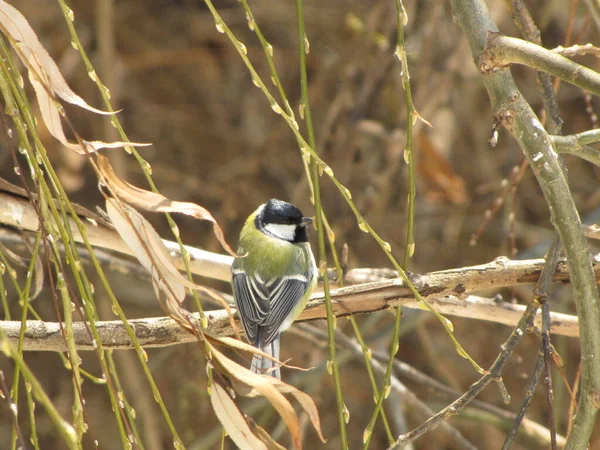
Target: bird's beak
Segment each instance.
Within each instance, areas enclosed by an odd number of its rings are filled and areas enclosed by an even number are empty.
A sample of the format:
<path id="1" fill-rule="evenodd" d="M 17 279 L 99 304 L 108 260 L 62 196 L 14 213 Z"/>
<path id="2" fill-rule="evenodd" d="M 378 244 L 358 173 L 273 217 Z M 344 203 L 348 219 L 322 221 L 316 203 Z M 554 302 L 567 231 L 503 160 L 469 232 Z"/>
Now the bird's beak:
<path id="1" fill-rule="evenodd" d="M 311 217 L 303 217 L 301 223 L 302 226 L 306 226 L 312 223 L 313 222 L 313 218 Z"/>

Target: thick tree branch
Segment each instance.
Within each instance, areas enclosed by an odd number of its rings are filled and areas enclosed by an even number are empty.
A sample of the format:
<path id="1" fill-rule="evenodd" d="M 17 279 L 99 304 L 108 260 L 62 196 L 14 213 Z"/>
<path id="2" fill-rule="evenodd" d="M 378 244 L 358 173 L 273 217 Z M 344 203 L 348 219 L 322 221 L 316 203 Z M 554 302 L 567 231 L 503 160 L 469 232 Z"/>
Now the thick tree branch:
<path id="1" fill-rule="evenodd" d="M 559 233 L 572 273 L 573 289 L 580 325 L 580 342 L 583 365 L 582 389 L 577 416 L 567 443 L 566 449 L 584 448 L 589 441 L 600 405 L 600 346 L 600 300 L 589 257 L 587 244 L 581 230 L 581 222 L 549 135 L 519 91 L 508 69 L 487 70 L 488 75 L 483 81 L 488 91 L 495 114 L 520 145 L 530 164 L 543 192 L 550 211 L 553 223 Z M 574 83 L 596 94 L 600 94 L 600 75 L 563 57 L 541 47 L 512 38 L 501 36 L 492 20 L 483 0 L 451 0 L 455 21 L 460 25 L 470 44 L 471 50 L 478 67 L 494 69 L 500 65 L 515 62 L 528 62 L 531 67 L 551 73 L 566 81 Z"/>
<path id="2" fill-rule="evenodd" d="M 506 303 L 498 303 L 492 300 L 474 296 L 470 296 L 461 301 L 455 297 L 429 299 L 436 309 L 443 314 L 504 324 L 511 327 L 515 325 L 525 310 L 525 306 Z M 187 332 L 173 319 L 166 317 L 149 318 L 129 320 L 139 341 L 140 347 L 162 347 L 196 341 L 195 337 Z M 61 334 L 59 323 L 30 320 L 27 325 L 23 346 L 24 351 L 66 351 L 66 342 Z M 111 349 L 132 349 L 133 346 L 121 321 L 97 321 L 96 325 L 104 347 Z M 551 313 L 552 333 L 573 337 L 577 337 L 579 330 L 577 317 L 565 314 Z M 208 322 L 208 332 L 222 336 L 234 335 L 225 309 L 207 312 Z M 94 342 L 83 322 L 73 322 L 73 335 L 78 351 L 95 350 Z M 13 344 L 17 344 L 21 325 L 21 321 L 0 321 L 0 332 Z M 317 298 L 311 301 L 306 311 L 300 316 L 299 321 L 325 319 L 324 311 L 316 317 L 315 311 L 321 311 L 323 300 L 321 293 Z M 386 304 L 402 304 L 408 308 L 421 308 L 411 299 L 403 299 Z M 538 316 L 535 324 L 540 327 L 542 318 Z M 337 316 L 347 315 L 338 311 Z M 340 299 L 344 295 L 338 295 L 334 298 Z M 363 313 L 371 312 L 364 309 Z M 241 324 L 237 323 L 240 330 Z"/>
<path id="3" fill-rule="evenodd" d="M 517 324 L 526 307 L 480 297 L 468 294 L 473 292 L 488 291 L 521 284 L 531 284 L 537 281 L 544 265 L 544 259 L 518 261 L 499 258 L 492 262 L 476 266 L 411 276 L 413 283 L 420 293 L 442 314 L 500 323 L 510 326 Z M 352 314 L 369 313 L 399 305 L 420 309 L 411 292 L 398 278 L 335 289 L 331 291 L 334 313 L 340 317 Z M 158 347 L 194 341 L 194 337 L 183 330 L 174 320 L 167 318 L 151 318 L 130 320 L 142 347 Z M 65 351 L 65 345 L 57 323 L 29 321 L 24 343 L 24 350 Z M 120 321 L 96 322 L 104 346 L 110 348 L 131 348 L 131 343 Z M 577 337 L 579 332 L 578 319 L 574 316 L 552 312 L 552 332 L 566 336 Z M 232 330 L 225 310 L 208 311 L 209 332 L 220 335 L 232 335 Z M 298 320 L 313 320 L 326 318 L 323 293 L 316 292 Z M 74 323 L 74 338 L 79 350 L 94 350 L 94 344 L 83 323 Z M 0 322 L 0 328 L 10 340 L 15 341 L 18 337 L 21 322 Z M 553 277 L 554 282 L 569 283 L 569 274 L 565 264 L 560 264 Z M 600 263 L 595 263 L 596 273 L 600 279 Z"/>
<path id="4" fill-rule="evenodd" d="M 491 74 L 512 64 L 521 64 L 553 75 L 568 83 L 578 86 L 596 95 L 600 95 L 600 74 L 557 53 L 536 44 L 519 39 L 502 35 L 495 29 L 488 29 L 490 36 L 486 36 L 487 44 L 477 56 L 477 66 L 485 73 Z"/>

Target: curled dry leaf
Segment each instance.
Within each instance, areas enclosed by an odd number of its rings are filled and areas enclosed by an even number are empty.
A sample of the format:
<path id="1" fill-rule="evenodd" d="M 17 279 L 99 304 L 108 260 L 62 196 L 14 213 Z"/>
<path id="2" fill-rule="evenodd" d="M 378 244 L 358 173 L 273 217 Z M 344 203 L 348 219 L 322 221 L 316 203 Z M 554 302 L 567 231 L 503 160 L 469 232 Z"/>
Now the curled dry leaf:
<path id="1" fill-rule="evenodd" d="M 226 391 L 219 383 L 215 381 L 212 386 L 210 397 L 213 408 L 217 417 L 235 444 L 242 450 L 268 450 L 268 447 L 253 433 L 244 417 L 233 400 Z"/>
<path id="2" fill-rule="evenodd" d="M 275 441 L 268 432 L 261 427 L 256 424 L 250 417 L 247 417 L 247 421 L 250 428 L 255 435 L 266 444 L 268 450 L 287 450 Z"/>
<path id="3" fill-rule="evenodd" d="M 301 449 L 301 438 L 298 418 L 290 402 L 285 398 L 284 393 L 293 395 L 298 401 L 309 417 L 321 440 L 325 442 L 320 427 L 320 422 L 317 407 L 311 397 L 295 388 L 271 376 L 257 374 L 226 357 L 215 347 L 211 345 L 211 353 L 213 357 L 213 362 L 217 364 L 221 372 L 229 377 L 235 390 L 241 395 L 253 397 L 259 394 L 263 396 L 273 405 L 288 428 L 296 448 Z"/>
<path id="4" fill-rule="evenodd" d="M 136 211 L 126 205 L 119 205 L 115 199 L 106 199 L 107 213 L 120 236 L 125 241 L 142 265 L 151 275 L 157 296 L 161 299 L 160 290 L 166 297 L 166 305 L 168 306 L 172 303 L 177 306 L 185 299 L 185 288 L 194 285 L 177 271 L 160 237 L 148 222 Z"/>
<path id="5" fill-rule="evenodd" d="M 153 212 L 182 213 L 193 217 L 197 219 L 209 221 L 213 223 L 213 232 L 224 249 L 233 256 L 238 256 L 227 243 L 221 228 L 210 212 L 201 206 L 190 202 L 184 202 L 172 201 L 160 194 L 145 190 L 132 185 L 121 179 L 116 175 L 108 159 L 102 155 L 98 155 L 98 167 L 104 178 L 106 183 L 112 190 L 116 196 L 125 202 L 138 208 Z"/>
<path id="6" fill-rule="evenodd" d="M 291 394 L 300 404 L 310 419 L 322 442 L 326 442 L 326 440 L 322 434 L 320 427 L 320 421 L 317 407 L 313 399 L 307 394 L 286 383 L 282 382 L 281 380 L 275 379 L 274 385 L 278 390 L 280 392 L 284 394 Z"/>
<path id="7" fill-rule="evenodd" d="M 226 336 L 219 336 L 215 334 L 211 333 L 205 333 L 205 336 L 214 343 L 221 344 L 232 349 L 244 351 L 253 354 L 259 355 L 265 357 L 274 361 L 283 366 L 299 370 L 308 370 L 302 368 L 286 364 L 278 360 L 272 356 L 267 354 L 258 348 L 250 344 L 246 343 L 242 341 L 238 338 L 234 338 Z"/>
<path id="8" fill-rule="evenodd" d="M 43 120 L 52 136 L 61 142 L 64 146 L 81 154 L 85 154 L 104 148 L 113 148 L 129 146 L 141 146 L 150 144 L 122 142 L 82 141 L 82 145 L 69 142 L 66 138 L 62 126 L 58 103 L 56 97 L 92 112 L 100 114 L 115 114 L 94 108 L 71 90 L 56 64 L 41 44 L 36 34 L 23 15 L 15 8 L 4 1 L 0 0 L 0 27 L 10 41 L 23 63 L 27 67 L 29 79 L 35 91 Z"/>
<path id="9" fill-rule="evenodd" d="M 290 394 L 296 398 L 307 414 L 320 438 L 324 442 L 326 441 L 321 431 L 318 410 L 314 401 L 309 395 L 292 386 L 272 377 L 266 377 L 277 390 L 283 394 Z M 231 348 L 244 351 L 273 359 L 270 355 L 267 355 L 259 349 L 251 345 L 229 337 L 211 335 L 210 333 L 205 336 L 212 341 L 217 342 Z M 260 394 L 258 390 L 250 384 L 243 382 L 240 378 L 241 384 L 237 383 L 238 377 L 232 377 L 232 383 L 237 392 L 241 395 L 249 397 L 254 397 Z M 253 373 L 250 371 L 252 375 L 261 376 Z M 281 364 L 289 367 L 286 364 Z"/>
<path id="10" fill-rule="evenodd" d="M 270 402 L 277 411 L 289 430 L 295 447 L 300 450 L 302 448 L 301 443 L 299 420 L 291 404 L 274 386 L 270 376 L 256 374 L 244 367 L 228 358 L 213 346 L 210 351 L 213 357 L 213 362 L 217 363 L 219 367 L 219 371 L 225 374 L 231 379 L 236 380 L 251 389 L 255 389 Z"/>
<path id="11" fill-rule="evenodd" d="M 127 244 L 141 264 L 151 275 L 156 295 L 160 302 L 169 314 L 183 326 L 194 334 L 197 330 L 192 323 L 187 311 L 179 306 L 185 298 L 185 288 L 204 292 L 225 306 L 228 311 L 233 329 L 237 329 L 227 302 L 208 288 L 196 284 L 189 280 L 177 270 L 168 251 L 159 235 L 145 218 L 134 209 L 125 204 L 120 204 L 116 199 L 106 199 L 107 212 L 115 228 L 121 237 Z"/>

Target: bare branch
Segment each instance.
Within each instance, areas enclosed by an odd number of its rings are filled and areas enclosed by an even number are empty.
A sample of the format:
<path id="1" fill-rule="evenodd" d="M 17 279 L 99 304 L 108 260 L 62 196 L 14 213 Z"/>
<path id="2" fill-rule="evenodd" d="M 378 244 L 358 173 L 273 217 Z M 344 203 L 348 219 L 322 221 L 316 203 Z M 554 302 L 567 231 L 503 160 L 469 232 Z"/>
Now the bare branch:
<path id="1" fill-rule="evenodd" d="M 492 382 L 501 379 L 501 374 L 503 369 L 511 355 L 521 340 L 530 317 L 535 314 L 540 304 L 531 303 L 520 319 L 518 324 L 512 332 L 508 340 L 501 346 L 502 350 L 491 367 L 488 373 L 481 377 L 477 382 L 473 383 L 465 393 L 449 405 L 430 417 L 420 425 L 411 431 L 400 436 L 397 440 L 388 450 L 394 450 L 404 448 L 426 433 L 437 427 L 449 418 L 456 415 L 470 403 L 474 399 Z"/>
<path id="2" fill-rule="evenodd" d="M 418 277 L 417 288 L 440 313 L 454 316 L 494 322 L 510 326 L 516 325 L 527 307 L 475 296 L 451 295 L 454 289 L 469 291 L 496 288 L 514 284 L 535 282 L 544 260 L 514 261 L 502 259 L 488 264 L 449 271 L 435 272 Z M 401 286 L 398 280 L 392 280 L 345 287 L 331 291 L 334 313 L 339 317 L 355 314 L 373 312 L 399 305 L 409 308 L 421 309 L 408 289 Z M 194 337 L 181 328 L 174 320 L 164 317 L 136 319 L 129 321 L 142 347 L 160 347 L 195 341 Z M 58 323 L 28 320 L 23 349 L 29 351 L 65 351 L 66 347 Z M 116 349 L 130 349 L 132 345 L 121 321 L 98 321 L 96 325 L 104 347 Z M 565 314 L 551 313 L 552 333 L 573 337 L 578 337 L 579 329 L 577 317 Z M 219 335 L 233 335 L 225 309 L 207 312 L 208 332 Z M 316 292 L 298 321 L 325 319 L 324 295 Z M 73 333 L 78 350 L 94 350 L 93 340 L 82 322 L 74 322 Z M 21 321 L 0 321 L 0 328 L 10 341 L 18 342 Z M 568 282 L 568 275 L 562 266 L 554 277 L 554 281 Z M 535 324 L 540 325 L 542 321 L 537 316 Z"/>
<path id="3" fill-rule="evenodd" d="M 547 202 L 552 221 L 560 236 L 567 259 L 572 270 L 573 294 L 580 323 L 580 342 L 583 365 L 582 390 L 572 432 L 566 444 L 566 449 L 584 448 L 589 441 L 600 406 L 600 360 L 597 356 L 600 352 L 600 332 L 597 327 L 600 322 L 600 299 L 589 258 L 588 246 L 581 229 L 581 221 L 569 189 L 567 181 L 551 142 L 550 137 L 518 89 L 509 70 L 502 70 L 502 66 L 517 62 L 545 71 L 596 94 L 600 94 L 600 74 L 582 66 L 539 46 L 517 39 L 501 36 L 483 0 L 451 0 L 455 20 L 463 30 L 469 42 L 473 56 L 480 69 L 489 69 L 483 82 L 488 92 L 495 115 L 516 140 L 527 158 Z"/>
<path id="4" fill-rule="evenodd" d="M 600 130 L 594 129 L 573 135 L 565 136 L 551 136 L 551 139 L 556 151 L 559 153 L 566 153 L 574 155 L 586 160 L 596 165 L 600 166 L 600 150 L 587 145 L 600 141 Z"/>
<path id="5" fill-rule="evenodd" d="M 559 46 L 551 50 L 560 55 L 567 57 L 572 57 L 582 55 L 591 54 L 595 56 L 600 56 L 600 48 L 594 46 L 590 43 L 582 45 L 574 45 L 567 47 Z"/>
<path id="6" fill-rule="evenodd" d="M 487 40 L 488 45 L 478 59 L 478 66 L 484 73 L 492 73 L 513 64 L 521 64 L 553 75 L 568 83 L 578 86 L 596 95 L 600 95 L 600 74 L 595 71 L 543 47 L 520 39 L 502 35 L 496 32 L 491 32 Z"/>

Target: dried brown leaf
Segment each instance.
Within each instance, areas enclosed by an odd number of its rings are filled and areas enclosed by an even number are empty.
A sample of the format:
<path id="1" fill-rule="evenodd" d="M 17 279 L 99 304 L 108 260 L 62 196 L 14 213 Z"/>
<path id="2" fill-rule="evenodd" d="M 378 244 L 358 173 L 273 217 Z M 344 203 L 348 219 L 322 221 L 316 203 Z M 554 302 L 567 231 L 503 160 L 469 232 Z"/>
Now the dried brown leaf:
<path id="1" fill-rule="evenodd" d="M 167 250 L 158 234 L 141 214 L 126 205 L 119 205 L 115 199 L 106 199 L 106 206 L 108 214 L 117 231 L 146 270 L 150 272 L 155 290 L 159 290 L 165 294 L 167 305 L 173 301 L 177 306 L 185 299 L 185 286 L 194 285 L 177 271 Z"/>
<path id="2" fill-rule="evenodd" d="M 255 389 L 269 401 L 277 411 L 289 430 L 296 448 L 301 450 L 301 441 L 299 420 L 290 402 L 279 391 L 274 385 L 275 378 L 267 375 L 260 375 L 255 373 L 228 358 L 213 346 L 211 352 L 214 362 L 218 363 L 221 372 L 227 374 L 230 379 L 234 379 L 249 387 L 251 390 Z"/>
<path id="3" fill-rule="evenodd" d="M 23 62 L 29 69 L 34 71 L 48 81 L 48 87 L 65 101 L 99 114 L 113 114 L 92 107 L 70 89 L 56 64 L 41 44 L 36 34 L 24 16 L 15 8 L 4 1 L 0 0 L 0 26 L 5 33 L 19 52 Z"/>
<path id="4" fill-rule="evenodd" d="M 227 243 L 224 236 L 223 231 L 209 211 L 199 205 L 189 202 L 184 202 L 172 201 L 160 194 L 145 190 L 132 185 L 118 177 L 112 168 L 108 159 L 102 155 L 98 155 L 98 166 L 100 171 L 104 177 L 107 184 L 116 196 L 125 202 L 138 208 L 153 212 L 182 213 L 193 217 L 197 219 L 209 221 L 213 223 L 213 232 L 224 249 L 233 256 L 238 256 Z"/>
<path id="5" fill-rule="evenodd" d="M 66 147 L 81 154 L 85 154 L 104 148 L 115 148 L 127 146 L 139 146 L 148 144 L 122 142 L 82 141 L 82 145 L 69 142 L 66 138 L 63 129 L 57 100 L 54 95 L 65 101 L 95 113 L 102 114 L 114 114 L 94 108 L 88 104 L 69 87 L 56 64 L 41 44 L 35 32 L 21 13 L 14 7 L 0 0 L 0 27 L 11 43 L 22 61 L 28 70 L 29 79 L 34 89 L 40 108 L 42 118 L 50 133 Z"/>
<path id="6" fill-rule="evenodd" d="M 421 132 L 417 137 L 420 149 L 422 154 L 417 167 L 423 179 L 426 183 L 427 187 L 426 195 L 433 199 L 442 199 L 450 202 L 454 204 L 465 204 L 469 199 L 469 195 L 467 191 L 465 181 L 461 176 L 457 174 L 449 160 L 436 148 L 433 142 L 428 136 L 426 132 Z"/>
<path id="7" fill-rule="evenodd" d="M 186 329 L 195 334 L 196 328 L 192 323 L 188 312 L 179 306 L 185 298 L 185 288 L 201 291 L 206 293 L 223 304 L 229 314 L 232 327 L 236 330 L 235 322 L 229 306 L 224 299 L 206 287 L 198 285 L 189 280 L 178 271 L 168 251 L 159 235 L 145 218 L 134 209 L 125 204 L 121 204 L 115 199 L 106 199 L 107 212 L 115 228 L 121 237 L 128 245 L 141 264 L 151 275 L 154 290 L 160 303 L 171 316 Z"/>
<path id="8" fill-rule="evenodd" d="M 250 428 L 255 435 L 266 444 L 268 450 L 287 450 L 275 441 L 266 430 L 259 426 L 249 417 L 247 417 L 247 421 Z"/>
<path id="9" fill-rule="evenodd" d="M 320 421 L 317 407 L 313 399 L 307 394 L 290 385 L 278 380 L 274 384 L 275 386 L 281 393 L 293 395 L 300 404 L 304 410 L 306 412 L 322 442 L 327 442 L 323 435 L 320 426 Z"/>
<path id="10" fill-rule="evenodd" d="M 35 91 L 39 106 L 42 118 L 51 135 L 67 148 L 83 155 L 105 148 L 119 148 L 127 146 L 146 146 L 151 144 L 134 143 L 118 141 L 114 142 L 92 141 L 82 140 L 81 144 L 69 142 L 64 133 L 57 101 L 48 93 L 47 86 L 38 81 L 38 77 L 29 70 L 29 79 Z"/>
<path id="11" fill-rule="evenodd" d="M 317 407 L 313 399 L 307 394 L 290 385 L 283 382 L 275 378 L 267 376 L 268 380 L 273 387 L 283 394 L 291 394 L 300 404 L 307 414 L 319 436 L 322 441 L 326 442 L 320 427 L 320 421 Z M 273 359 L 270 355 L 267 355 L 259 349 L 253 346 L 229 337 L 224 337 L 207 335 L 210 339 L 214 341 L 232 348 L 256 354 Z M 254 385 L 241 377 L 234 375 L 231 379 L 235 390 L 240 394 L 247 397 L 255 397 L 263 393 Z M 255 376 L 263 377 L 262 375 L 258 375 L 248 371 Z M 232 370 L 231 367 L 226 367 L 227 371 Z M 217 361 L 221 362 L 218 356 L 217 354 Z M 238 364 L 231 361 L 234 364 Z"/>
<path id="12" fill-rule="evenodd" d="M 218 382 L 214 382 L 211 388 L 211 393 L 210 397 L 213 408 L 217 417 L 237 447 L 243 450 L 268 450 L 267 445 L 253 433 L 244 417 L 233 400 L 222 386 Z"/>
<path id="13" fill-rule="evenodd" d="M 221 344 L 233 349 L 240 350 L 250 353 L 262 356 L 272 360 L 283 366 L 294 369 L 301 370 L 308 370 L 299 367 L 290 365 L 280 361 L 271 355 L 267 354 L 258 348 L 250 344 L 244 342 L 236 338 L 225 336 L 220 336 L 210 333 L 206 333 L 206 335 L 209 339 L 215 343 Z"/>

